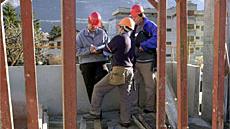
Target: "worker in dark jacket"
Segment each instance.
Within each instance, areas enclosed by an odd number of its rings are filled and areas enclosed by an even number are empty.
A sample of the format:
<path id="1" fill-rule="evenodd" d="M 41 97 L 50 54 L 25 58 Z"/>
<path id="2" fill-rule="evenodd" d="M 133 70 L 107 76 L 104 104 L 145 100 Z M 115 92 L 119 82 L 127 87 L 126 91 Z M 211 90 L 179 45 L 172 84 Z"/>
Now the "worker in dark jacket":
<path id="1" fill-rule="evenodd" d="M 96 119 L 100 118 L 100 114 L 102 101 L 104 96 L 110 91 L 115 88 L 118 87 L 120 92 L 120 116 L 121 122 L 119 123 L 123 126 L 128 127 L 130 124 L 130 107 L 129 96 L 133 78 L 134 75 L 133 70 L 133 62 L 135 51 L 135 47 L 131 42 L 130 36 L 131 32 L 134 28 L 135 24 L 133 20 L 127 17 L 122 19 L 118 25 L 118 28 L 119 34 L 113 38 L 112 39 L 104 49 L 104 54 L 108 56 L 108 53 L 112 54 L 112 71 L 108 74 L 100 81 L 95 85 L 92 98 L 91 104 L 91 108 L 90 113 L 84 116 L 83 118 L 88 119 Z"/>
<path id="2" fill-rule="evenodd" d="M 152 21 L 151 21 L 145 16 L 143 7 L 141 5 L 135 4 L 137 5 L 133 5 L 130 11 L 131 16 L 135 22 L 136 24 L 135 29 L 132 34 L 131 37 L 133 42 L 135 42 L 136 48 L 136 54 L 135 73 L 135 77 L 136 83 L 140 76 L 143 78 L 145 86 L 146 96 L 146 103 L 144 111 L 146 113 L 156 112 L 156 82 L 157 52 L 156 53 L 157 45 L 157 25 Z"/>
<path id="3" fill-rule="evenodd" d="M 101 17 L 99 13 L 97 12 L 92 12 L 88 17 L 88 27 L 79 32 L 76 39 L 77 47 L 77 55 L 80 66 L 80 68 L 86 87 L 89 99 L 90 101 L 92 94 L 94 85 L 109 72 L 106 66 L 106 62 L 108 61 L 108 58 L 103 55 L 102 51 L 98 50 L 97 47 L 108 43 L 108 38 L 107 34 L 104 30 L 100 28 L 101 26 Z"/>

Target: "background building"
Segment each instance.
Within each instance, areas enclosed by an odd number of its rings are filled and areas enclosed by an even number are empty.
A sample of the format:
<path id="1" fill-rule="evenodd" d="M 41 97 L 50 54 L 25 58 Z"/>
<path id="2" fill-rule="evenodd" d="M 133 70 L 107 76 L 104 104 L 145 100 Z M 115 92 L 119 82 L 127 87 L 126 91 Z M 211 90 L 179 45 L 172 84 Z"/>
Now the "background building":
<path id="1" fill-rule="evenodd" d="M 204 33 L 204 11 L 200 10 L 197 9 L 197 4 L 195 4 L 190 1 L 188 1 L 188 33 L 187 31 L 188 39 L 188 62 L 192 64 L 197 64 L 202 63 L 203 56 L 202 50 L 204 37 L 203 39 Z M 172 7 L 168 9 L 167 10 L 167 36 L 166 43 L 167 47 L 166 52 L 167 60 L 176 60 L 176 11 L 176 7 Z M 121 19 L 126 16 L 129 16 L 130 8 L 120 7 L 112 13 L 113 19 L 112 17 L 109 21 L 109 26 L 108 33 L 110 38 L 117 34 L 117 30 L 116 26 L 120 20 Z M 148 18 L 156 23 L 157 23 L 157 12 L 155 9 L 151 8 L 145 8 L 145 14 Z"/>
<path id="2" fill-rule="evenodd" d="M 188 37 L 188 62 L 192 64 L 196 64 L 199 63 L 202 58 L 203 53 L 202 51 L 204 39 L 204 11 L 202 10 L 198 10 L 197 8 L 197 4 L 195 4 L 190 1 L 188 1 L 188 6 L 187 4 L 188 10 L 188 16 L 187 20 L 188 26 L 187 39 Z M 167 45 L 167 56 L 172 57 L 171 59 L 174 60 L 176 60 L 176 15 L 176 7 L 172 7 L 167 10 L 167 37 L 166 41 Z"/>

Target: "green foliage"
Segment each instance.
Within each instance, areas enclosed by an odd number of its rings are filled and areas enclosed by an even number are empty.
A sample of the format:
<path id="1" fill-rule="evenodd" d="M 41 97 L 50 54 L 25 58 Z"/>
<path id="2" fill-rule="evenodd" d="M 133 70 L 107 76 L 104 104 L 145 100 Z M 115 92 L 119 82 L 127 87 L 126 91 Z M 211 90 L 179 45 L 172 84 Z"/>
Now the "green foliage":
<path id="1" fill-rule="evenodd" d="M 18 26 L 20 22 L 18 18 L 17 17 L 16 11 L 15 10 L 12 5 L 8 3 L 8 4 L 5 5 L 3 11 L 4 16 L 3 17 L 5 27 L 7 30 L 7 27 L 9 27 L 13 25 L 16 27 L 18 27 Z"/>
<path id="2" fill-rule="evenodd" d="M 5 4 L 3 8 L 3 17 L 5 32 L 6 45 L 6 49 L 7 55 L 8 65 L 12 66 L 19 65 L 23 65 L 24 62 L 23 59 L 22 32 L 20 17 L 16 12 L 12 5 L 8 4 Z M 40 47 L 36 47 L 38 46 L 42 46 L 44 44 L 40 41 L 42 41 L 42 33 L 40 30 L 40 24 L 39 20 L 35 19 L 34 20 L 34 38 L 36 49 L 35 47 L 35 52 L 36 64 L 39 64 L 39 62 L 45 62 L 44 52 L 45 50 Z"/>
<path id="3" fill-rule="evenodd" d="M 59 26 L 53 26 L 49 34 L 50 36 L 50 38 L 48 39 L 52 40 L 57 37 L 60 36 L 61 36 L 61 27 Z"/>

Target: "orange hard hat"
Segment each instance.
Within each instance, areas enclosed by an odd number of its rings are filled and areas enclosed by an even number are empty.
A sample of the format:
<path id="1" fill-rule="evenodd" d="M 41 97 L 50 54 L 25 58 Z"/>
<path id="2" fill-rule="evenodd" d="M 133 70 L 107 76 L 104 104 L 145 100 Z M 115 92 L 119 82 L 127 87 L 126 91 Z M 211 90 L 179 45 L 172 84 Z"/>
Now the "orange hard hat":
<path id="1" fill-rule="evenodd" d="M 121 19 L 118 25 L 120 26 L 124 26 L 129 28 L 130 29 L 134 30 L 135 24 L 134 20 L 128 17 L 124 17 L 126 18 Z"/>
<path id="2" fill-rule="evenodd" d="M 132 6 L 130 12 L 130 13 L 132 17 L 136 17 L 140 14 L 144 12 L 144 10 L 142 6 L 138 4 L 136 4 Z"/>
<path id="3" fill-rule="evenodd" d="M 101 27 L 101 17 L 100 13 L 99 13 L 95 11 L 96 12 L 92 12 L 88 17 L 88 23 L 92 24 L 93 27 Z"/>

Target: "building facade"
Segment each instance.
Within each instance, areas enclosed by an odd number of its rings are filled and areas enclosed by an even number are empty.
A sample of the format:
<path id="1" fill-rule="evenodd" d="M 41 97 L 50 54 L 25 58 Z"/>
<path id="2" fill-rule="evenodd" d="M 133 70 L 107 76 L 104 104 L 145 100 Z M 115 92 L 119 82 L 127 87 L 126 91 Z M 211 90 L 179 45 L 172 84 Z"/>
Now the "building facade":
<path id="1" fill-rule="evenodd" d="M 189 0 L 187 4 L 188 14 L 188 20 L 187 18 L 188 28 L 187 36 L 188 42 L 188 63 L 195 64 L 203 63 L 202 62 L 202 52 L 204 36 L 204 11 L 202 10 L 198 10 L 197 8 L 197 4 L 195 4 L 190 1 Z M 167 34 L 166 45 L 167 45 L 166 52 L 167 60 L 176 60 L 176 35 L 177 31 L 176 24 L 176 7 L 172 7 L 168 9 L 167 10 L 167 25 L 166 29 Z M 109 20 L 109 26 L 108 33 L 110 38 L 111 38 L 116 35 L 117 31 L 116 25 L 118 24 L 119 20 L 126 16 L 129 16 L 130 8 L 125 8 L 121 7 L 119 8 L 113 12 L 113 18 Z M 157 23 L 157 11 L 153 8 L 145 8 L 145 14 L 148 18 L 156 23 Z"/>

